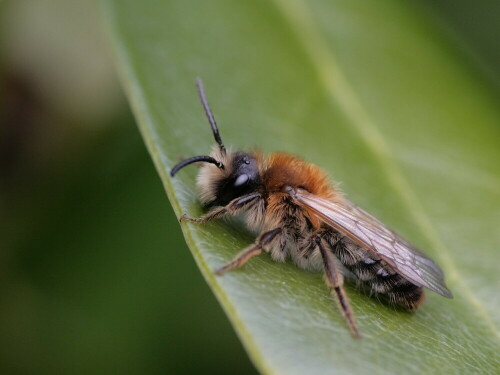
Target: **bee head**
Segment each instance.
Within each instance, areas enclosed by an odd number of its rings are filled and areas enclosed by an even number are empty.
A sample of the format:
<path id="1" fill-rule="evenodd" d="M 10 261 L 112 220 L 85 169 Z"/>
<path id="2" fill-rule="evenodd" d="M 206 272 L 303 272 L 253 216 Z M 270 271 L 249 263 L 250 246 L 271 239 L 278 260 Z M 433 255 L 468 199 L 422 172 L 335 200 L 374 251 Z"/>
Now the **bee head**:
<path id="1" fill-rule="evenodd" d="M 188 165 L 199 162 L 203 162 L 197 179 L 197 183 L 200 194 L 200 199 L 204 205 L 227 205 L 231 200 L 254 191 L 260 185 L 260 179 L 258 163 L 255 156 L 251 154 L 243 152 L 233 152 L 226 150 L 221 138 L 214 118 L 205 96 L 201 79 L 197 78 L 197 85 L 201 101 L 212 129 L 213 134 L 217 144 L 209 155 L 194 156 L 183 161 L 174 166 L 170 173 L 172 177 L 181 169 Z"/>

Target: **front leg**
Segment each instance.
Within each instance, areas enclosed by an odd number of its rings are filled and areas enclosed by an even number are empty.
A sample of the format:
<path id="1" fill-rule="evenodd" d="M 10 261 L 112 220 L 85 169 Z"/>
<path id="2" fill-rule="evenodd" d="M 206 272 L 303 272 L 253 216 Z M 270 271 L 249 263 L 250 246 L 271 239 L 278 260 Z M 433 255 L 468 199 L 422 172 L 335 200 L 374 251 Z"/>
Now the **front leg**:
<path id="1" fill-rule="evenodd" d="M 202 223 L 221 217 L 226 214 L 235 215 L 239 213 L 243 209 L 254 202 L 262 197 L 261 193 L 255 192 L 234 199 L 229 203 L 226 206 L 217 208 L 209 212 L 203 216 L 198 218 L 193 218 L 185 214 L 180 217 L 180 221 L 186 221 L 194 223 Z"/>

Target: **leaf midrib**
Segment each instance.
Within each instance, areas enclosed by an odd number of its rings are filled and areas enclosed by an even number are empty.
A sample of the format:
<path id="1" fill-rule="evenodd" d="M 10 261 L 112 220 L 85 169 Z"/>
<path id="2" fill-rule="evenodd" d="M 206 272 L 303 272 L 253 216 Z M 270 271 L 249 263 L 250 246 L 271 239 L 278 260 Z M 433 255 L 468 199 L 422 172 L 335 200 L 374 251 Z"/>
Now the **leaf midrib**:
<path id="1" fill-rule="evenodd" d="M 500 340 L 500 333 L 483 304 L 475 295 L 461 277 L 456 264 L 453 260 L 447 247 L 434 228 L 422 204 L 401 171 L 388 144 L 376 123 L 371 117 L 343 72 L 334 54 L 328 46 L 319 29 L 315 27 L 312 14 L 303 0 L 273 0 L 276 6 L 290 28 L 292 33 L 298 41 L 300 46 L 316 71 L 319 83 L 325 91 L 328 99 L 332 105 L 341 109 L 346 117 L 359 133 L 361 137 L 373 154 L 396 192 L 407 207 L 420 232 L 427 238 L 437 251 L 439 257 L 449 277 L 449 282 L 455 284 L 474 307 L 476 312 L 487 324 L 496 338 Z"/>

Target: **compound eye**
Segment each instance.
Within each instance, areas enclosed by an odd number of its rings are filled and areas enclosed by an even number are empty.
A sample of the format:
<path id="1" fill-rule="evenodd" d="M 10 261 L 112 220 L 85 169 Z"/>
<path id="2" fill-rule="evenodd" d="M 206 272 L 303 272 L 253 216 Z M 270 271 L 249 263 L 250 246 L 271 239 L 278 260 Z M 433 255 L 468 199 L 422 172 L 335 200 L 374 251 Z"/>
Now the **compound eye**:
<path id="1" fill-rule="evenodd" d="M 239 187 L 247 183 L 249 179 L 249 176 L 246 174 L 242 174 L 238 176 L 234 183 L 235 188 L 236 187 Z"/>

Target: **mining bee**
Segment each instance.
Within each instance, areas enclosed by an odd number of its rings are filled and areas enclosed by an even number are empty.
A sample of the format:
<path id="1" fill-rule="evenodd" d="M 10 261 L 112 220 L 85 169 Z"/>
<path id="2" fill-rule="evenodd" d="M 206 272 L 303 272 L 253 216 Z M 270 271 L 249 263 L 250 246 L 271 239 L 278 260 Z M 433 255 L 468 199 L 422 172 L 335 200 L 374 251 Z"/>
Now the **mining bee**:
<path id="1" fill-rule="evenodd" d="M 200 200 L 205 207 L 211 207 L 210 211 L 199 219 L 183 215 L 180 220 L 199 224 L 228 215 L 244 214 L 246 225 L 259 234 L 254 244 L 243 250 L 229 263 L 215 271 L 218 276 L 229 270 L 243 266 L 247 261 L 263 252 L 269 253 L 273 260 L 282 262 L 289 258 L 300 268 L 311 270 L 323 270 L 327 284 L 331 289 L 354 337 L 360 337 L 349 301 L 343 287 L 343 274 L 353 275 L 361 286 L 372 295 L 391 304 L 409 310 L 415 310 L 424 300 L 424 287 L 448 298 L 452 298 L 452 294 L 446 286 L 441 269 L 429 258 L 377 219 L 345 198 L 338 190 L 325 172 L 317 166 L 289 153 L 278 152 L 265 155 L 259 151 L 244 152 L 225 149 L 216 122 L 206 99 L 201 79 L 197 79 L 197 86 L 200 98 L 217 144 L 209 155 L 191 157 L 177 164 L 171 171 L 172 177 L 182 168 L 193 163 L 202 163 L 197 179 Z"/>

